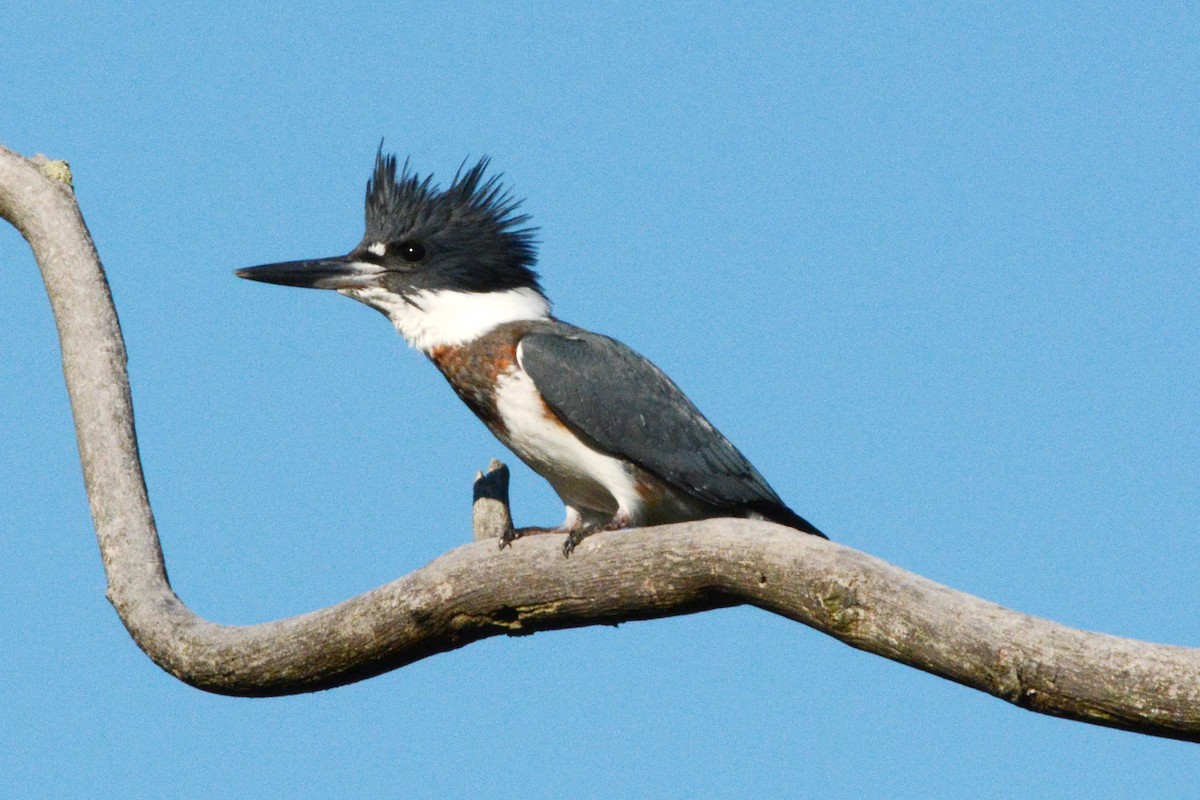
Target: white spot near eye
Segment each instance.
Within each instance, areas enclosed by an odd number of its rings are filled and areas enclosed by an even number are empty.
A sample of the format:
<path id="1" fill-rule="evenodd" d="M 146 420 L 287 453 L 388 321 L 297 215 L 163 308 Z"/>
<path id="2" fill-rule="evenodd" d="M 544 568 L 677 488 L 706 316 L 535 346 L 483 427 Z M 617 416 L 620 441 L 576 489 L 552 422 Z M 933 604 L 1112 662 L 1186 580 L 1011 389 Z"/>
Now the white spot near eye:
<path id="1" fill-rule="evenodd" d="M 367 250 L 374 255 L 382 257 L 386 251 L 386 246 L 384 243 L 376 242 L 368 246 Z"/>

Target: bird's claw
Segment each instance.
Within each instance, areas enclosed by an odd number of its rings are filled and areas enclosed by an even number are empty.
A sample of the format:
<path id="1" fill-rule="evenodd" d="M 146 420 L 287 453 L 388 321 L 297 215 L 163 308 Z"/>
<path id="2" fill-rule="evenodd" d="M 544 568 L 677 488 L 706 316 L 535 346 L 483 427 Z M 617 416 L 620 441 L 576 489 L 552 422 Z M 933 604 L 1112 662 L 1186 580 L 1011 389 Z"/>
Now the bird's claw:
<path id="1" fill-rule="evenodd" d="M 580 527 L 572 529 L 567 532 L 567 537 L 563 545 L 563 553 L 564 557 L 569 557 L 583 539 L 595 532 L 598 528 L 594 527 Z"/>
<path id="2" fill-rule="evenodd" d="M 627 515 L 618 515 L 606 523 L 568 527 L 548 528 L 532 526 L 520 528 L 510 527 L 499 539 L 499 549 L 510 547 L 515 540 L 531 535 L 551 533 L 555 534 L 566 533 L 566 539 L 562 548 L 564 557 L 569 557 L 580 543 L 586 538 L 597 532 L 618 530 L 630 526 L 630 521 Z"/>
<path id="3" fill-rule="evenodd" d="M 609 522 L 593 525 L 576 527 L 567 531 L 567 538 L 563 546 L 564 557 L 569 557 L 583 540 L 594 533 L 619 530 L 629 527 L 631 523 L 629 515 L 622 512 L 614 516 Z"/>
<path id="4" fill-rule="evenodd" d="M 499 538 L 499 549 L 502 550 L 506 547 L 510 547 L 512 543 L 523 536 L 523 531 L 516 528 L 510 525 L 504 533 Z"/>
<path id="5" fill-rule="evenodd" d="M 551 528 L 532 526 L 517 528 L 510 526 L 508 530 L 499 538 L 499 548 L 502 549 L 509 546 L 518 539 L 537 534 L 558 533 L 564 532 L 562 528 Z"/>

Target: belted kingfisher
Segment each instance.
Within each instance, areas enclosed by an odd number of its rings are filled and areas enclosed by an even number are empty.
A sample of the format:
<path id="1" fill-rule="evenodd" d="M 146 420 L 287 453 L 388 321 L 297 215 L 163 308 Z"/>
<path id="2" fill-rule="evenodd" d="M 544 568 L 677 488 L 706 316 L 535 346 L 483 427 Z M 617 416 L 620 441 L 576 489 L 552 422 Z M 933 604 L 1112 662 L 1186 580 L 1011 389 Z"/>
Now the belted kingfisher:
<path id="1" fill-rule="evenodd" d="M 380 149 L 366 190 L 364 238 L 347 256 L 269 264 L 237 270 L 239 277 L 283 285 L 334 290 L 383 312 L 413 348 L 419 349 L 438 367 L 456 393 L 500 441 L 549 482 L 566 506 L 566 520 L 556 531 L 569 534 L 563 550 L 568 556 L 584 537 L 598 531 L 726 516 L 766 519 L 821 537 L 825 536 L 787 506 L 746 458 L 708 421 L 678 387 L 650 361 L 614 339 L 575 327 L 553 317 L 535 271 L 535 230 L 497 174 L 486 176 L 488 158 L 459 171 L 446 191 L 409 171 L 407 161 L 398 175 L 395 155 L 384 156 Z M 547 529 L 524 529 L 504 538 L 502 546 L 523 533 Z"/>

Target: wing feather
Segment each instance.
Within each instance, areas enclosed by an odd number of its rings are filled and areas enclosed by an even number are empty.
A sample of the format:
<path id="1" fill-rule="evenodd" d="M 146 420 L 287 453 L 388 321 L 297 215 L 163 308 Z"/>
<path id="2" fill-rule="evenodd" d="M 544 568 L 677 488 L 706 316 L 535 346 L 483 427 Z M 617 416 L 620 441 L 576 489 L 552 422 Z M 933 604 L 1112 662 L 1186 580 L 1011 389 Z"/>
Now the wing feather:
<path id="1" fill-rule="evenodd" d="M 521 339 L 518 355 L 522 368 L 528 373 L 544 400 L 569 428 L 598 450 L 631 462 L 675 487 L 719 509 L 764 507 L 768 517 L 775 506 L 787 510 L 778 496 L 746 458 L 700 412 L 669 377 L 648 360 L 615 339 L 577 329 L 567 333 L 529 333 Z"/>

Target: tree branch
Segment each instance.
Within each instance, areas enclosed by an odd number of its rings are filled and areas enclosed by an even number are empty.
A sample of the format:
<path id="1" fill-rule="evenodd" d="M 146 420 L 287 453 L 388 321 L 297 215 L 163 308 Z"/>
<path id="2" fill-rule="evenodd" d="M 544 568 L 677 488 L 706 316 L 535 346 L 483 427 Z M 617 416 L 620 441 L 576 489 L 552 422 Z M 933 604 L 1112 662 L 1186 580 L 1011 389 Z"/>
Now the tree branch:
<path id="1" fill-rule="evenodd" d="M 28 239 L 44 277 L 61 339 L 64 375 L 73 411 L 84 477 L 108 583 L 107 595 L 136 643 L 162 668 L 195 687 L 224 694 L 259 696 L 306 692 L 356 681 L 491 636 L 661 617 L 748 603 L 813 627 L 849 644 L 980 690 L 1030 710 L 1160 736 L 1200 741 L 1200 651 L 1085 632 L 1007 609 L 922 578 L 855 550 L 765 522 L 717 520 L 597 535 L 586 539 L 572 558 L 563 560 L 559 536 L 530 536 L 501 551 L 492 538 L 459 547 L 407 576 L 335 606 L 292 618 L 253 626 L 221 626 L 199 618 L 175 596 L 168 582 L 138 456 L 123 340 L 102 268 L 70 187 L 64 163 L 28 160 L 0 146 L 0 213 Z M 512 525 L 507 506 L 507 475 L 500 466 L 476 485 L 476 536 L 495 537 Z"/>

